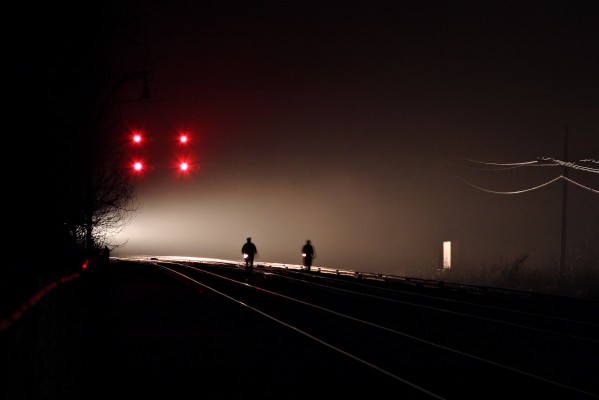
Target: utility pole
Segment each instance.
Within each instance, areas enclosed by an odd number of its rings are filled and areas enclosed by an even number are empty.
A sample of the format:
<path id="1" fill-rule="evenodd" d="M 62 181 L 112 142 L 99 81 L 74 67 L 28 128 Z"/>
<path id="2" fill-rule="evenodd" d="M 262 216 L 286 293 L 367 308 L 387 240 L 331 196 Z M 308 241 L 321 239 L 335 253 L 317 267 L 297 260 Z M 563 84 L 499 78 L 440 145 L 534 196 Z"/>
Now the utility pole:
<path id="1" fill-rule="evenodd" d="M 568 182 L 564 179 L 562 179 L 562 204 L 561 237 L 560 259 L 559 270 L 560 277 L 563 277 L 566 272 L 566 247 L 567 225 L 567 202 Z M 565 178 L 567 177 L 567 166 L 564 164 L 568 162 L 568 125 L 565 126 L 564 145 L 564 150 L 563 159 L 564 163 L 562 175 Z"/>

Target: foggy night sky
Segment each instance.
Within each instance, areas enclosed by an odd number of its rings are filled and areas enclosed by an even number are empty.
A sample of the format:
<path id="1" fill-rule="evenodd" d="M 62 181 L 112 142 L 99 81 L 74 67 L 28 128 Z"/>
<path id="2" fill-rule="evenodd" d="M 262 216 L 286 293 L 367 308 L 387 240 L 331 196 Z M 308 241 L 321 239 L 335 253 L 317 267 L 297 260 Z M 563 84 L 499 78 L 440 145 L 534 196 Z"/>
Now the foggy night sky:
<path id="1" fill-rule="evenodd" d="M 112 255 L 176 255 L 241 260 L 240 247 L 250 235 L 260 251 L 257 261 L 301 264 L 300 248 L 310 238 L 316 249 L 315 265 L 394 274 L 426 273 L 437 269 L 442 240 L 459 240 L 464 261 L 473 264 L 509 263 L 529 251 L 531 260 L 555 268 L 559 259 L 562 181 L 519 195 L 492 194 L 470 187 L 465 181 L 495 191 L 518 191 L 540 185 L 561 174 L 561 167 L 536 167 L 481 171 L 482 164 L 464 162 L 468 159 L 491 163 L 518 163 L 548 157 L 563 160 L 565 125 L 569 133 L 569 160 L 599 159 L 599 2 L 402 2 L 171 2 L 166 5 L 144 2 L 134 30 L 140 41 L 117 56 L 124 65 L 150 70 L 152 103 L 127 102 L 120 110 L 129 129 L 142 129 L 150 140 L 145 149 L 151 169 L 135 183 L 141 208 L 124 231 L 109 241 L 114 245 L 128 243 Z M 568 239 L 570 263 L 578 256 L 599 260 L 599 194 L 569 185 Z M 190 132 L 194 168 L 188 177 L 177 177 L 168 167 L 177 153 L 169 141 L 181 130 Z M 569 178 L 598 191 L 599 174 L 568 168 Z M 134 96 L 138 85 L 128 85 L 121 96 Z"/>

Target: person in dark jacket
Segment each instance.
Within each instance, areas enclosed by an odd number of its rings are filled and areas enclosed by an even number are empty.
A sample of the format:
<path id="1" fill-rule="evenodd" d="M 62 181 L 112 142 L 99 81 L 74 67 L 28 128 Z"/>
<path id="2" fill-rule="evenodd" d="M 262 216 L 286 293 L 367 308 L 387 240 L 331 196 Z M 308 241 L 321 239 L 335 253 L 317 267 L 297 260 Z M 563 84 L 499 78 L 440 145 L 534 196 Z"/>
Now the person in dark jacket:
<path id="1" fill-rule="evenodd" d="M 251 237 L 248 237 L 241 249 L 241 252 L 245 260 L 246 271 L 247 275 L 251 275 L 253 271 L 253 265 L 254 259 L 258 252 L 255 244 L 251 241 Z"/>
<path id="2" fill-rule="evenodd" d="M 310 271 L 312 264 L 313 260 L 315 257 L 315 253 L 313 245 L 311 244 L 311 240 L 307 240 L 303 247 L 302 246 L 302 251 L 303 265 L 306 267 L 307 271 Z"/>

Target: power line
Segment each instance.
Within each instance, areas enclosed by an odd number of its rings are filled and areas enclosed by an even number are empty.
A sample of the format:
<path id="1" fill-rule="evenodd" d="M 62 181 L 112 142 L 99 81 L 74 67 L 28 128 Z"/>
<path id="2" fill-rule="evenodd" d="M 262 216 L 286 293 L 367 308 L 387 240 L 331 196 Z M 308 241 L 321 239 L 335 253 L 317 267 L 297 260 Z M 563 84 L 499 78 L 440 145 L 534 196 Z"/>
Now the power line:
<path id="1" fill-rule="evenodd" d="M 563 160 L 547 157 L 540 157 L 536 160 L 516 163 L 492 163 L 473 160 L 466 160 L 468 161 L 485 165 L 499 166 L 503 169 L 509 169 L 532 166 L 557 166 L 561 167 L 562 171 L 561 175 L 540 185 L 522 190 L 505 192 L 489 190 L 472 184 L 464 180 L 467 184 L 477 189 L 487 192 L 495 194 L 513 195 L 520 194 L 536 190 L 562 179 L 561 232 L 561 245 L 559 271 L 562 276 L 566 271 L 566 246 L 567 224 L 567 201 L 568 183 L 574 184 L 583 189 L 599 194 L 599 190 L 588 187 L 567 177 L 569 168 L 592 173 L 599 174 L 599 169 L 590 167 L 586 165 L 581 165 L 588 163 L 599 164 L 596 159 L 584 159 L 577 162 L 572 162 L 568 161 L 568 126 L 566 125 L 565 129 L 563 155 Z"/>
<path id="2" fill-rule="evenodd" d="M 572 162 L 568 162 L 547 157 L 541 157 L 540 160 L 553 162 L 555 164 L 560 166 L 572 168 L 585 171 L 588 172 L 599 174 L 599 169 L 583 166 Z M 578 162 L 597 162 L 593 160 L 591 160 L 581 160 Z"/>
<path id="3" fill-rule="evenodd" d="M 511 195 L 520 194 L 536 190 L 562 179 L 583 189 L 594 193 L 599 194 L 599 190 L 586 186 L 567 177 L 565 173 L 566 168 L 570 168 L 590 173 L 599 174 L 599 169 L 580 165 L 583 163 L 594 163 L 599 164 L 598 160 L 590 159 L 583 159 L 576 162 L 570 162 L 548 157 L 539 157 L 537 160 L 511 163 L 503 163 L 487 162 L 470 159 L 464 159 L 470 162 L 485 165 L 500 166 L 504 168 L 496 168 L 492 169 L 488 168 L 482 169 L 486 171 L 503 170 L 525 167 L 562 167 L 564 170 L 563 174 L 555 178 L 537 186 L 515 191 L 498 191 L 484 188 L 480 186 L 472 184 L 465 179 L 460 177 L 466 184 L 475 188 L 489 193 Z"/>
<path id="4" fill-rule="evenodd" d="M 576 182 L 569 178 L 564 176 L 560 176 L 559 178 L 561 178 L 584 189 L 588 190 L 595 193 L 599 194 L 599 190 L 593 189 L 585 186 L 577 182 Z"/>
<path id="5" fill-rule="evenodd" d="M 502 170 L 513 169 L 523 167 L 546 167 L 551 166 L 560 167 L 566 167 L 580 170 L 593 173 L 599 174 L 599 169 L 578 164 L 581 163 L 594 163 L 599 164 L 599 161 L 591 159 L 585 159 L 574 162 L 568 162 L 548 157 L 540 157 L 537 159 L 539 160 L 513 163 L 496 163 L 486 162 L 469 159 L 464 160 L 474 163 L 486 165 L 500 166 L 505 168 L 492 169 L 488 168 L 483 170 Z M 540 161 L 551 162 L 548 164 Z"/>
<path id="6" fill-rule="evenodd" d="M 524 189 L 516 191 L 497 191 L 484 188 L 473 184 L 461 177 L 458 177 L 461 179 L 467 184 L 479 190 L 495 194 L 499 194 L 510 195 L 520 194 L 536 190 L 548 185 L 559 180 L 563 179 L 584 189 L 590 191 L 594 193 L 599 194 L 599 190 L 588 187 L 577 182 L 567 177 L 561 175 L 553 179 L 537 186 Z"/>
<path id="7" fill-rule="evenodd" d="M 481 161 L 470 159 L 465 159 L 465 160 L 470 162 L 488 165 L 505 166 L 528 166 L 528 165 L 537 163 L 539 161 L 530 161 L 514 163 L 494 163 Z"/>

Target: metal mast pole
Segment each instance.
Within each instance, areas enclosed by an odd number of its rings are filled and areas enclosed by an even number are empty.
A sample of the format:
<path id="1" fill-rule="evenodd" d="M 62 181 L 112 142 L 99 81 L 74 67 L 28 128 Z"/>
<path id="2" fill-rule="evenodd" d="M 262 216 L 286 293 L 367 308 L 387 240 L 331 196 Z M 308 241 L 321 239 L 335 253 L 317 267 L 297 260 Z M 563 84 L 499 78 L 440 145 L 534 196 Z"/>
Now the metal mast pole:
<path id="1" fill-rule="evenodd" d="M 566 271 L 566 247 L 567 225 L 567 202 L 568 182 L 564 178 L 562 181 L 562 198 L 561 241 L 560 257 L 559 272 L 560 276 L 564 275 Z M 565 128 L 564 143 L 564 150 L 563 159 L 564 163 L 568 163 L 568 128 L 567 124 Z M 564 164 L 562 175 L 565 178 L 567 177 L 567 166 Z"/>

